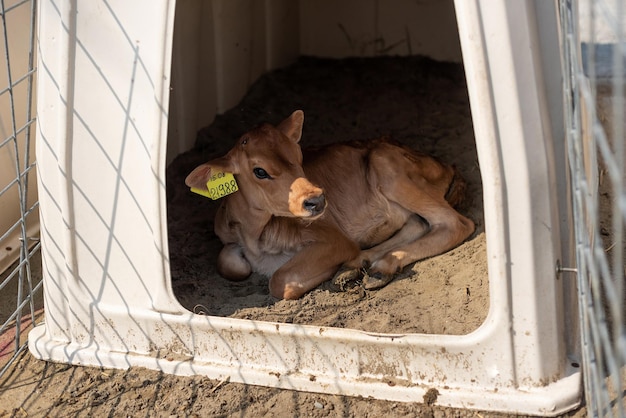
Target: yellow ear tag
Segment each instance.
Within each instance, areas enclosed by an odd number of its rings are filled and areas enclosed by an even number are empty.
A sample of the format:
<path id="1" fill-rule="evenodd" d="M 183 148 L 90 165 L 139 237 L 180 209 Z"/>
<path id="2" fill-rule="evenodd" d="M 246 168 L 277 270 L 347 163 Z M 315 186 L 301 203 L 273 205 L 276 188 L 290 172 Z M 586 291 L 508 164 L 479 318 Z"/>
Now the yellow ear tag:
<path id="1" fill-rule="evenodd" d="M 214 200 L 216 200 L 220 198 L 233 193 L 239 190 L 235 179 L 232 173 L 224 172 L 219 172 L 214 174 L 213 174 L 207 183 L 207 190 L 200 189 L 191 187 L 191 191 Z"/>

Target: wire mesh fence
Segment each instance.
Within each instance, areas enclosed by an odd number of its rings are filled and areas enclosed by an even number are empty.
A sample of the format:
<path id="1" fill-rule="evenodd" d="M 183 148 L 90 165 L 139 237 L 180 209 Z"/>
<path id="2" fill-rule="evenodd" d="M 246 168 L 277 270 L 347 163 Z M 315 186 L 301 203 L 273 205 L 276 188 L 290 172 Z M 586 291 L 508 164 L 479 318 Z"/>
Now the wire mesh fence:
<path id="1" fill-rule="evenodd" d="M 565 107 L 577 248 L 577 270 L 585 393 L 589 416 L 625 416 L 624 403 L 625 362 L 626 358 L 624 263 L 624 223 L 626 219 L 626 201 L 624 159 L 625 100 L 624 83 L 626 55 L 626 2 L 621 0 L 580 1 L 565 0 L 560 3 L 564 57 Z"/>
<path id="2" fill-rule="evenodd" d="M 582 336 L 582 353 L 587 405 L 590 416 L 616 415 L 626 417 L 623 403 L 626 354 L 624 263 L 626 202 L 624 159 L 625 113 L 624 77 L 626 73 L 626 2 L 618 0 L 591 1 L 560 0 L 565 91 L 565 112 L 568 140 L 578 264 L 577 268 Z M 0 376 L 25 347 L 25 329 L 41 318 L 41 275 L 34 271 L 40 268 L 38 233 L 38 207 L 35 182 L 34 131 L 36 0 L 0 1 L 1 39 L 5 60 L 0 71 Z"/>
<path id="3" fill-rule="evenodd" d="M 0 66 L 0 305 L 0 376 L 4 373 L 14 360 L 26 346 L 26 330 L 41 316 L 41 274 L 34 274 L 40 267 L 38 232 L 39 227 L 35 172 L 34 144 L 35 120 L 35 46 L 36 0 L 2 1 L 0 3 L 0 19 L 2 24 L 0 42 L 5 60 Z"/>

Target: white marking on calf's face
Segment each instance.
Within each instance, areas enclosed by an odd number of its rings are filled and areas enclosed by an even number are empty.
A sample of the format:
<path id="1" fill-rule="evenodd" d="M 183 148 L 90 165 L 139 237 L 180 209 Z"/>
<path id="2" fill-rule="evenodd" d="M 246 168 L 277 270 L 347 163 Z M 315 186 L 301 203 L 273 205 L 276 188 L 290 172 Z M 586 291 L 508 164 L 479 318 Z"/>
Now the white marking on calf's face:
<path id="1" fill-rule="evenodd" d="M 295 217 L 304 217 L 309 218 L 318 217 L 322 215 L 324 211 L 314 214 L 313 214 L 305 208 L 304 202 L 308 199 L 319 197 L 323 195 L 323 190 L 317 186 L 313 185 L 310 181 L 303 177 L 297 177 L 292 183 L 290 187 L 288 200 L 289 210 Z"/>

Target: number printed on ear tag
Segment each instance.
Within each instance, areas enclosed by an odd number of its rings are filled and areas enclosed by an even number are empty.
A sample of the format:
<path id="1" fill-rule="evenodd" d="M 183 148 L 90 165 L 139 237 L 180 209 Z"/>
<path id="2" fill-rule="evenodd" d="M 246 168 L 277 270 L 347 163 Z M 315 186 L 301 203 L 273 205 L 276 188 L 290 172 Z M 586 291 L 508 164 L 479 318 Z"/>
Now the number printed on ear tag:
<path id="1" fill-rule="evenodd" d="M 200 189 L 191 187 L 191 191 L 193 192 L 209 198 L 215 200 L 238 191 L 238 186 L 232 173 L 224 172 L 219 172 L 212 175 L 210 179 L 207 183 L 207 190 Z"/>

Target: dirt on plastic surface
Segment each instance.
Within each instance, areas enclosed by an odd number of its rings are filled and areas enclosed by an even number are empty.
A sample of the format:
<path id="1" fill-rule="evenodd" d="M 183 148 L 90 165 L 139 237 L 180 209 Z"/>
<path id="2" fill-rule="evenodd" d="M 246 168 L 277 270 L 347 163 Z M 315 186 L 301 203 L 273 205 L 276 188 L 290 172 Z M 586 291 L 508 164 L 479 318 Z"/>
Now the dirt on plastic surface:
<path id="1" fill-rule="evenodd" d="M 95 417 L 125 418 L 130 417 L 226 417 L 231 418 L 240 417 L 340 417 L 369 418 L 390 417 L 489 418 L 520 417 L 515 415 L 447 408 L 427 404 L 435 401 L 431 391 L 426 399 L 418 399 L 413 403 L 385 401 L 368 398 L 312 393 L 253 386 L 209 379 L 203 376 L 183 377 L 140 368 L 118 370 L 50 363 L 36 360 L 25 351 L 7 374 L 0 379 L 0 418 Z M 581 418 L 586 416 L 583 409 L 565 416 Z"/>

